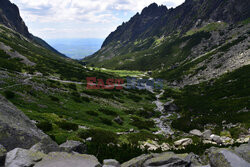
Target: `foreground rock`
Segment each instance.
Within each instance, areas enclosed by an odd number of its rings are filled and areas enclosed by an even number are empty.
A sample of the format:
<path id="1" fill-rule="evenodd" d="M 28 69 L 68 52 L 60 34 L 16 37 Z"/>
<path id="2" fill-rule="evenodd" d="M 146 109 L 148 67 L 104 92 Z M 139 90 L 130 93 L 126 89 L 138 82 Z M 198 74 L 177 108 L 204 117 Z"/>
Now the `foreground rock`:
<path id="1" fill-rule="evenodd" d="M 47 154 L 51 152 L 55 152 L 62 151 L 62 150 L 58 145 L 56 142 L 52 141 L 51 141 L 49 137 L 43 137 L 40 142 L 31 147 L 31 149 L 29 150 L 36 152 L 41 152 Z"/>
<path id="2" fill-rule="evenodd" d="M 199 167 L 249 167 L 250 165 L 249 160 L 250 162 L 250 143 L 246 144 L 244 144 L 239 147 L 237 147 L 230 149 L 225 149 L 213 147 L 207 150 L 206 150 L 205 154 L 201 157 L 198 156 L 193 153 L 187 154 L 176 154 L 172 152 L 168 152 L 159 154 L 154 154 L 142 155 L 129 161 L 122 164 L 121 167 Z"/>
<path id="3" fill-rule="evenodd" d="M 40 152 L 36 152 L 24 149 L 18 148 L 15 149 L 7 153 L 5 165 L 5 167 L 29 167 L 33 166 L 38 162 L 42 160 L 45 156 L 46 155 Z"/>
<path id="4" fill-rule="evenodd" d="M 107 159 L 103 161 L 103 167 L 120 167 L 120 164 L 117 160 L 113 159 Z"/>
<path id="5" fill-rule="evenodd" d="M 233 152 L 232 150 L 228 149 L 222 149 L 214 148 L 210 148 L 208 152 L 209 156 L 209 162 L 211 166 L 226 167 L 249 167 L 250 165 L 250 163 L 245 160 L 241 157 Z M 249 155 L 250 151 L 249 153 L 248 151 L 248 157 Z"/>
<path id="6" fill-rule="evenodd" d="M 25 116 L 23 112 L 18 109 L 1 95 L 0 96 L 0 133 L 1 131 L 0 139 L 0 143 L 5 147 L 7 151 L 9 151 L 15 148 L 23 148 L 28 149 L 32 146 L 40 141 L 43 137 L 47 137 L 47 135 L 46 135 L 33 124 L 27 116 Z M 53 140 L 49 139 L 47 139 L 51 142 Z"/>
<path id="7" fill-rule="evenodd" d="M 7 151 L 0 143 L 0 167 L 3 166 L 4 166 L 6 155 Z"/>
<path id="8" fill-rule="evenodd" d="M 72 152 L 76 152 L 82 154 L 86 153 L 87 149 L 87 146 L 84 144 L 78 141 L 68 140 L 68 141 L 60 145 L 60 148 L 64 151 L 70 153 Z"/>
<path id="9" fill-rule="evenodd" d="M 139 157 L 133 159 L 129 161 L 122 164 L 121 167 L 184 167 L 192 165 L 190 164 L 194 165 L 201 166 L 200 160 L 199 156 L 193 154 L 175 154 L 172 152 L 165 152 L 167 153 L 155 154 L 143 155 Z"/>
<path id="10" fill-rule="evenodd" d="M 58 152 L 56 153 L 51 153 L 49 154 L 34 166 L 35 167 L 101 167 L 101 165 L 98 161 L 97 158 L 91 155 L 77 154 L 71 154 L 62 152 Z"/>

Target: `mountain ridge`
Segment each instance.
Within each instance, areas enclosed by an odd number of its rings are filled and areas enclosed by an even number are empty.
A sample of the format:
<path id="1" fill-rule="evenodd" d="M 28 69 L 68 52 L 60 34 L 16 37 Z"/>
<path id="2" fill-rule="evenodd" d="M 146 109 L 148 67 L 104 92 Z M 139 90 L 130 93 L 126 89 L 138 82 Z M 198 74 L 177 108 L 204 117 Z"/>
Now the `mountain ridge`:
<path id="1" fill-rule="evenodd" d="M 21 34 L 28 39 L 46 48 L 55 53 L 65 57 L 66 56 L 56 50 L 43 40 L 40 38 L 33 35 L 29 32 L 28 28 L 23 20 L 20 15 L 19 8 L 13 3 L 12 3 L 8 0 L 0 0 L 0 23 L 17 32 Z"/>

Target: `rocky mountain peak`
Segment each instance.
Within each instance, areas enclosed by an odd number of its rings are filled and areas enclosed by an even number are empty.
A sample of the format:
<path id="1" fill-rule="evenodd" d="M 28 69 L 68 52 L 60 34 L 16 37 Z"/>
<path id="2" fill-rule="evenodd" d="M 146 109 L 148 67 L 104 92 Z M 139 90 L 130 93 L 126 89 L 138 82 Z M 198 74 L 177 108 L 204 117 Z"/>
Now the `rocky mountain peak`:
<path id="1" fill-rule="evenodd" d="M 12 3 L 8 0 L 0 0 L 0 23 L 12 29 L 17 32 L 18 32 L 28 38 L 32 37 L 31 36 L 31 34 L 29 32 L 27 27 L 21 17 L 20 14 L 18 7 L 14 4 Z"/>
<path id="2" fill-rule="evenodd" d="M 158 6 L 158 4 L 154 3 L 152 3 L 152 4 L 142 10 L 141 15 L 152 16 L 164 14 L 166 14 L 167 10 L 168 10 L 167 7 L 162 5 L 163 6 Z"/>

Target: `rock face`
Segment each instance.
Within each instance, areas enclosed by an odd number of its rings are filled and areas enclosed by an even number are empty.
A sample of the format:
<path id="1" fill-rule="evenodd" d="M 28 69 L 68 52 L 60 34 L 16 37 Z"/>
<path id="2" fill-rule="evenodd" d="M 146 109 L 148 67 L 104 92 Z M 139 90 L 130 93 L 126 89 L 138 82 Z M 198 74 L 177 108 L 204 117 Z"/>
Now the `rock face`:
<path id="1" fill-rule="evenodd" d="M 12 29 L 17 32 L 18 32 L 28 38 L 30 37 L 30 34 L 27 27 L 24 22 L 20 16 L 19 10 L 17 6 L 14 4 L 13 4 L 8 0 L 0 0 L 0 19 L 0 23 L 1 23 Z"/>
<path id="2" fill-rule="evenodd" d="M 45 137 L 48 137 L 48 142 L 52 142 L 52 140 L 40 130 L 30 121 L 28 117 L 25 116 L 23 112 L 18 109 L 11 103 L 7 101 L 4 97 L 0 95 L 0 143 L 9 151 L 15 148 L 23 148 L 28 149 Z"/>
<path id="3" fill-rule="evenodd" d="M 77 154 L 72 154 L 66 153 L 60 152 L 62 153 L 51 153 L 49 154 L 34 166 L 35 167 L 74 167 L 101 167 L 101 165 L 98 161 L 97 158 L 91 155 Z"/>
<path id="4" fill-rule="evenodd" d="M 76 152 L 82 154 L 86 153 L 87 149 L 87 146 L 84 144 L 78 141 L 68 140 L 68 141 L 60 145 L 60 147 L 62 150 L 70 153 L 71 152 Z"/>
<path id="5" fill-rule="evenodd" d="M 3 166 L 4 166 L 6 155 L 7 151 L 0 143 L 0 167 Z"/>

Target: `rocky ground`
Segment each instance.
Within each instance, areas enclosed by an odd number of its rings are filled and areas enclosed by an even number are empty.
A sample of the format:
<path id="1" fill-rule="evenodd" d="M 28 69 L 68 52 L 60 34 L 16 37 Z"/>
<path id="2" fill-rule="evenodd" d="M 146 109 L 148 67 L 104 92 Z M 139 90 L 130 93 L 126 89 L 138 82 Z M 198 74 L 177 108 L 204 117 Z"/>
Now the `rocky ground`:
<path id="1" fill-rule="evenodd" d="M 195 166 L 212 166 L 218 167 L 222 166 L 229 167 L 246 167 L 250 166 L 250 142 L 247 144 L 243 144 L 238 147 L 220 148 L 213 147 L 206 150 L 202 156 L 199 156 L 192 153 L 188 154 L 176 154 L 172 152 L 166 152 L 158 154 L 154 153 L 140 156 L 122 164 L 112 159 L 108 159 L 101 162 L 94 156 L 90 155 L 86 155 L 87 146 L 82 142 L 70 140 L 65 143 L 58 145 L 42 132 L 19 110 L 11 103 L 1 96 L 0 101 L 1 114 L 0 121 L 2 135 L 0 137 L 0 166 L 11 167 L 61 167 L 65 167 L 72 166 L 76 167 L 80 166 L 93 167 L 145 167 L 170 166 L 174 167 Z M 232 139 L 215 135 L 209 130 L 204 131 L 203 133 L 198 130 L 191 130 L 190 134 L 204 138 L 203 142 L 213 143 L 216 145 L 221 145 L 227 142 L 232 142 Z M 184 138 L 174 142 L 174 146 L 171 146 L 166 143 L 158 146 L 156 142 L 152 142 L 144 143 L 144 147 L 155 149 L 160 146 L 165 151 L 169 150 L 171 147 L 177 149 L 181 148 L 193 143 L 192 138 Z M 239 143 L 245 143 L 250 139 L 247 137 L 237 141 Z"/>

